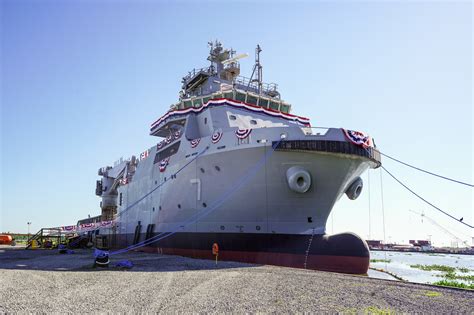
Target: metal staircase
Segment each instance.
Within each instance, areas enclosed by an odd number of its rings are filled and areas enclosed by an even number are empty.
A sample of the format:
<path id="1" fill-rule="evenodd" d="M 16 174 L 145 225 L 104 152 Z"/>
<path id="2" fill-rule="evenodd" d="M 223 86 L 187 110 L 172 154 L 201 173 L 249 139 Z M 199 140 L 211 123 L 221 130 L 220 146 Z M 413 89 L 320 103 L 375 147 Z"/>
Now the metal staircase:
<path id="1" fill-rule="evenodd" d="M 26 249 L 41 248 L 52 248 L 57 246 L 65 235 L 61 233 L 61 228 L 41 228 L 37 233 L 32 236 L 28 238 Z M 32 246 L 34 242 L 36 242 L 36 247 Z"/>

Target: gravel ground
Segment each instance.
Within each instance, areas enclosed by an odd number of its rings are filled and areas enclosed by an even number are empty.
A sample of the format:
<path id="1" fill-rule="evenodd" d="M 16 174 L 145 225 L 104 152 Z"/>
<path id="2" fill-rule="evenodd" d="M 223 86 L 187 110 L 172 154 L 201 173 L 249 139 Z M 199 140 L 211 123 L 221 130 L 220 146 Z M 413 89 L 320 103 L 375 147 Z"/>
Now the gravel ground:
<path id="1" fill-rule="evenodd" d="M 234 312 L 238 313 L 249 312 L 269 313 L 320 312 L 377 313 L 388 311 L 399 313 L 474 313 L 474 291 L 461 290 L 375 279 L 366 277 L 271 266 L 262 266 L 230 262 L 216 262 L 172 256 L 134 252 L 111 257 L 111 268 L 105 270 L 92 268 L 93 260 L 91 250 L 80 250 L 72 255 L 59 255 L 56 250 L 25 250 L 0 245 L 0 313 L 25 312 L 76 312 L 80 313 L 133 312 L 193 313 L 198 312 Z M 135 263 L 131 270 L 121 270 L 112 266 L 123 258 Z"/>

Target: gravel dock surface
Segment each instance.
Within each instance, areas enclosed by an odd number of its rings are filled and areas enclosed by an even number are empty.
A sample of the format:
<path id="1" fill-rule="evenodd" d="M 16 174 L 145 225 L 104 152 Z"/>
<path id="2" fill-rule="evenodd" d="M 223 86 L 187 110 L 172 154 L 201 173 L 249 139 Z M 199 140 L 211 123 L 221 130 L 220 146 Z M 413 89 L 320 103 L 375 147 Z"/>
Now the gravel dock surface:
<path id="1" fill-rule="evenodd" d="M 184 313 L 199 312 L 214 313 L 233 312 L 237 313 L 252 312 L 266 313 L 311 312 L 378 313 L 385 311 L 399 313 L 474 314 L 474 291 L 461 290 L 375 279 L 366 277 L 271 266 L 262 266 L 230 262 L 216 262 L 172 256 L 134 252 L 111 257 L 111 266 L 108 270 L 92 268 L 93 262 L 92 250 L 79 250 L 73 255 L 59 255 L 56 250 L 27 250 L 0 245 L 0 313 L 27 312 L 75 312 L 79 313 L 104 312 L 143 312 Z M 131 260 L 135 266 L 129 270 L 121 270 L 113 265 L 123 259 Z"/>

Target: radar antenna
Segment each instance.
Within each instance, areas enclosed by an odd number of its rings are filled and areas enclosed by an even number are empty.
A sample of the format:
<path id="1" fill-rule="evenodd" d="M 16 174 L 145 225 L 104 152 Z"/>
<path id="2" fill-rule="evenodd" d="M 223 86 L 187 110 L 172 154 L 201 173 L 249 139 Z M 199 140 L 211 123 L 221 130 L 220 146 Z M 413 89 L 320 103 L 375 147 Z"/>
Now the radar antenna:
<path id="1" fill-rule="evenodd" d="M 242 53 L 244 54 L 240 54 L 234 57 L 227 59 L 223 61 L 222 60 L 222 64 L 226 65 L 227 64 L 235 62 L 240 59 L 245 58 L 249 56 L 247 53 Z"/>

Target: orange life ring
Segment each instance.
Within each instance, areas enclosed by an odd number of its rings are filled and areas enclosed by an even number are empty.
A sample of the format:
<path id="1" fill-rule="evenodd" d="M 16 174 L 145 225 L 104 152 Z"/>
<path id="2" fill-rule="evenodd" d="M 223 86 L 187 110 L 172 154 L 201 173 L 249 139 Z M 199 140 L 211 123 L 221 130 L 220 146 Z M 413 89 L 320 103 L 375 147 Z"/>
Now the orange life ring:
<path id="1" fill-rule="evenodd" d="M 218 244 L 216 243 L 214 243 L 212 247 L 212 251 L 213 255 L 218 255 L 219 249 Z"/>

